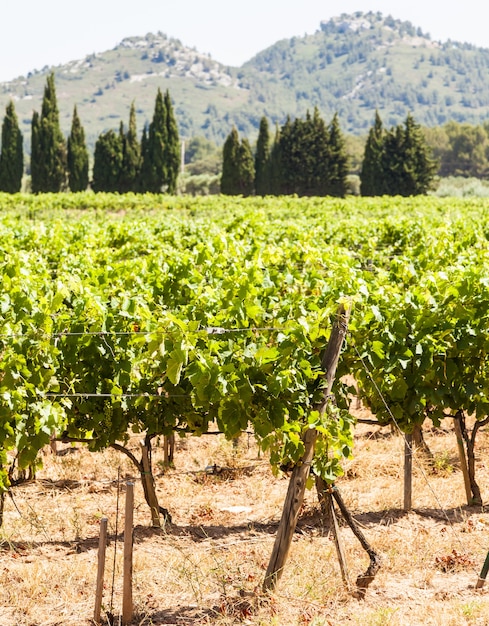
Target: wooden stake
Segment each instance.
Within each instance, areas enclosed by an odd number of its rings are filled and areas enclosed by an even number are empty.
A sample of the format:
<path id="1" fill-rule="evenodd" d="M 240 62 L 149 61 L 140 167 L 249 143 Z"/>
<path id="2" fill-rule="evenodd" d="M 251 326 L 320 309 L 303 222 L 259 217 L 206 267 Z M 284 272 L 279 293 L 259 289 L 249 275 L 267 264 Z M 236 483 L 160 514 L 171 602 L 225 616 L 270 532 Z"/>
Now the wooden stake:
<path id="1" fill-rule="evenodd" d="M 412 470 L 413 438 L 412 434 L 404 434 L 404 493 L 403 510 L 407 512 L 412 509 Z"/>
<path id="2" fill-rule="evenodd" d="M 103 595 L 103 588 L 105 568 L 105 563 L 107 540 L 107 531 L 108 519 L 105 517 L 100 519 L 100 529 L 98 551 L 98 565 L 96 587 L 94 615 L 94 622 L 98 625 L 100 622 L 101 610 Z"/>
<path id="3" fill-rule="evenodd" d="M 308 429 L 303 437 L 305 451 L 301 460 L 293 469 L 272 553 L 263 584 L 264 591 L 274 590 L 283 572 L 283 568 L 287 559 L 303 501 L 306 484 L 314 454 L 315 443 L 318 435 L 317 429 Z M 327 384 L 322 402 L 313 408 L 324 415 L 328 403 L 344 338 L 346 334 L 350 313 L 350 309 L 340 306 L 334 326 L 321 364 Z"/>
<path id="4" fill-rule="evenodd" d="M 333 497 L 331 492 L 327 492 L 326 496 L 328 504 L 330 518 L 332 522 L 331 528 L 332 530 L 341 571 L 342 579 L 348 591 L 350 588 L 350 583 L 346 559 L 345 553 L 341 541 L 339 531 L 339 527 L 333 501 Z"/>
<path id="5" fill-rule="evenodd" d="M 483 587 L 486 581 L 487 576 L 489 572 L 489 553 L 488 553 L 485 560 L 481 573 L 477 581 L 476 585 L 476 589 L 479 589 Z"/>
<path id="6" fill-rule="evenodd" d="M 125 521 L 124 534 L 123 576 L 123 596 L 122 619 L 122 624 L 127 625 L 132 621 L 133 609 L 132 576 L 133 568 L 133 521 L 134 499 L 134 483 L 128 482 L 126 486 Z"/>
<path id="7" fill-rule="evenodd" d="M 143 470 L 142 478 L 144 485 L 145 494 L 147 494 L 147 500 L 151 510 L 152 526 L 155 527 L 161 527 L 161 524 L 159 512 L 159 506 L 156 494 L 154 479 L 151 470 L 149 459 L 148 448 L 142 440 L 140 443 L 142 455 L 141 457 Z"/>
<path id="8" fill-rule="evenodd" d="M 454 429 L 456 437 L 460 464 L 462 471 L 467 502 L 469 506 L 472 504 L 472 492 L 465 450 L 464 443 L 459 415 L 456 415 L 454 419 Z"/>

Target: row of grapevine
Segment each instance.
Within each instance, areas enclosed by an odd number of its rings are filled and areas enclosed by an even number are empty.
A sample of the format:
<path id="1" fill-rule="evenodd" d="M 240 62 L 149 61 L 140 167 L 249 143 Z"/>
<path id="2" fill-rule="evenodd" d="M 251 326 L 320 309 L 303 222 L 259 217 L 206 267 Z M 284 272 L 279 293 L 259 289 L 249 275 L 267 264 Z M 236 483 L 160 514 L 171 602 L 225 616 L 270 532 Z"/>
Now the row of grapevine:
<path id="1" fill-rule="evenodd" d="M 93 450 L 126 442 L 130 432 L 144 433 L 147 437 L 174 432 L 203 433 L 213 420 L 229 438 L 252 426 L 263 448 L 270 450 L 273 466 L 296 462 L 302 454 L 304 429 L 317 426 L 322 435 L 315 471 L 331 482 L 341 473 L 341 460 L 351 454 L 352 424 L 339 386 L 336 411 L 321 418 L 312 409 L 321 391 L 319 381 L 321 356 L 339 300 L 352 299 L 353 307 L 348 344 L 341 358 L 339 374 L 353 373 L 361 395 L 382 423 L 394 418 L 406 432 L 429 417 L 434 423 L 461 410 L 482 420 L 489 414 L 487 315 L 489 310 L 487 207 L 471 201 L 378 199 L 374 200 L 183 198 L 164 199 L 160 196 L 65 195 L 1 196 L 0 234 L 2 285 L 0 300 L 0 488 L 7 489 L 13 478 L 12 468 L 32 465 L 53 432 L 86 440 Z"/>

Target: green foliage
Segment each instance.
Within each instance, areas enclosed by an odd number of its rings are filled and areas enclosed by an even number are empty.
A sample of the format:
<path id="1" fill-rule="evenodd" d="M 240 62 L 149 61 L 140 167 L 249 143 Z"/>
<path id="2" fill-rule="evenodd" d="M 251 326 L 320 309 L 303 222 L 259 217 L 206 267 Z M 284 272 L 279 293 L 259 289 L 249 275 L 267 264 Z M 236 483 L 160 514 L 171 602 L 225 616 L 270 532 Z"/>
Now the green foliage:
<path id="1" fill-rule="evenodd" d="M 117 192 L 120 188 L 120 180 L 123 163 L 123 142 L 120 134 L 111 130 L 99 136 L 96 143 L 94 157 L 92 189 L 96 192 Z"/>
<path id="2" fill-rule="evenodd" d="M 166 173 L 167 176 L 166 183 L 168 193 L 173 194 L 176 192 L 177 182 L 181 164 L 181 157 L 179 135 L 177 123 L 174 114 L 172 103 L 168 89 L 164 97 L 164 103 L 166 114 L 166 142 L 165 151 Z"/>
<path id="3" fill-rule="evenodd" d="M 67 150 L 67 162 L 69 187 L 72 192 L 79 192 L 87 189 L 89 180 L 89 158 L 88 151 L 86 146 L 84 130 L 78 115 L 76 105 L 73 112 L 71 132 L 68 139 Z"/>
<path id="4" fill-rule="evenodd" d="M 270 194 L 271 190 L 270 183 L 270 139 L 268 121 L 266 117 L 261 118 L 260 125 L 256 149 L 254 165 L 255 171 L 255 178 L 254 185 L 256 194 L 262 196 Z"/>
<path id="5" fill-rule="evenodd" d="M 326 147 L 327 149 L 327 166 L 325 174 L 326 180 L 326 195 L 338 197 L 345 197 L 347 188 L 348 159 L 345 142 L 339 124 L 339 118 L 336 112 L 329 127 Z"/>
<path id="6" fill-rule="evenodd" d="M 240 195 L 247 196 L 252 195 L 254 188 L 254 160 L 248 140 L 244 139 L 240 142 L 237 130 L 233 127 L 224 144 L 223 151 L 223 161 L 221 181 L 221 193 L 227 195 Z"/>
<path id="7" fill-rule="evenodd" d="M 0 305 L 0 488 L 8 487 L 8 469 L 14 456 L 22 468 L 31 464 L 54 430 L 88 438 L 94 450 L 137 434 L 204 433 L 213 420 L 229 438 L 250 427 L 276 467 L 300 461 L 304 433 L 311 427 L 319 431 L 314 470 L 331 483 L 342 473 L 342 461 L 352 455 L 352 422 L 340 384 L 334 387 L 336 405 L 320 417 L 315 409 L 321 396 L 321 360 L 339 300 L 353 299 L 348 341 L 341 355 L 337 377 L 353 374 L 362 398 L 383 424 L 394 419 L 406 433 L 427 418 L 435 424 L 461 410 L 481 421 L 489 414 L 489 363 L 487 329 L 489 323 L 488 252 L 489 215 L 485 201 L 402 198 L 389 199 L 277 198 L 165 198 L 148 194 L 115 195 L 83 193 L 35 196 L 0 194 L 0 227 L 2 287 Z"/>
<path id="8" fill-rule="evenodd" d="M 136 112 L 134 102 L 131 104 L 128 129 L 125 135 L 121 127 L 122 157 L 122 163 L 118 190 L 122 193 L 139 191 L 140 181 L 141 157 L 141 146 L 137 135 Z"/>
<path id="9" fill-rule="evenodd" d="M 383 195 L 385 191 L 382 157 L 384 142 L 384 128 L 378 111 L 376 110 L 374 126 L 370 129 L 365 146 L 360 179 L 360 191 L 362 196 L 374 196 Z"/>
<path id="10" fill-rule="evenodd" d="M 432 42 L 428 35 L 411 35 L 414 29 L 404 22 L 370 13 L 343 15 L 320 26 L 314 33 L 276 42 L 239 68 L 230 68 L 199 53 L 160 33 L 137 38 L 138 45 L 131 39 L 113 48 L 88 57 L 75 76 L 69 64 L 56 68 L 57 83 L 62 89 L 67 108 L 61 119 L 65 135 L 69 134 L 70 114 L 75 102 L 84 125 L 91 154 L 97 137 L 107 130 L 107 114 L 126 120 L 130 102 L 136 99 L 142 125 L 151 118 L 154 107 L 154 94 L 133 78 L 152 75 L 157 69 L 161 92 L 170 89 L 178 117 L 180 135 L 187 137 L 203 135 L 221 146 L 233 124 L 252 141 L 257 136 L 260 120 L 265 115 L 275 123 L 283 124 L 288 113 L 292 118 L 302 118 L 317 105 L 322 116 L 329 121 L 337 110 L 343 132 L 365 138 L 371 124 L 372 112 L 378 107 L 388 128 L 403 123 L 409 110 L 420 124 L 430 128 L 444 124 L 451 120 L 470 125 L 482 125 L 488 118 L 489 91 L 483 68 L 489 66 L 489 51 L 461 42 Z M 30 144 L 30 126 L 24 121 L 31 118 L 33 105 L 39 109 L 45 75 L 39 71 L 9 82 L 0 95 L 0 107 L 4 110 L 10 99 L 14 99 L 24 137 Z M 155 50 L 161 51 L 160 63 L 155 64 Z M 367 27 L 355 28 L 360 23 Z M 27 92 L 33 100 L 24 97 Z"/>
<path id="11" fill-rule="evenodd" d="M 168 135 L 167 110 L 164 103 L 162 92 L 158 88 L 154 109 L 153 118 L 149 126 L 149 131 L 142 144 L 141 191 L 146 192 L 161 193 L 168 183 L 168 165 L 166 161 L 166 155 Z"/>
<path id="12" fill-rule="evenodd" d="M 24 167 L 23 158 L 23 138 L 19 128 L 18 121 L 13 102 L 11 100 L 6 109 L 6 114 L 3 121 L 2 128 L 1 143 L 0 166 L 0 191 L 11 193 L 19 192 L 21 188 Z"/>
<path id="13" fill-rule="evenodd" d="M 40 118 L 37 113 L 33 114 L 32 126 L 31 170 L 31 185 L 33 193 L 46 192 L 57 192 L 64 188 L 66 181 L 66 143 L 60 127 L 54 77 L 54 72 L 47 77 Z M 32 165 L 35 160 L 34 168 Z"/>
<path id="14" fill-rule="evenodd" d="M 425 194 L 432 189 L 437 165 L 432 157 L 421 128 L 414 120 L 411 114 L 408 115 L 403 126 L 399 125 L 385 132 L 378 112 L 376 112 L 375 123 L 369 134 L 365 149 L 361 178 L 361 191 L 363 195 L 371 196 L 378 195 L 394 195 L 409 196 Z"/>
<path id="15" fill-rule="evenodd" d="M 277 132 L 271 153 L 267 150 L 266 160 L 260 143 L 261 156 L 255 158 L 255 166 L 261 167 L 260 176 L 262 180 L 263 189 L 267 189 L 267 193 L 306 196 L 320 196 L 329 195 L 342 197 L 346 194 L 347 186 L 348 162 L 344 139 L 341 133 L 337 115 L 333 119 L 328 129 L 316 107 L 313 115 L 307 114 L 305 120 L 287 118 L 285 123 Z"/>

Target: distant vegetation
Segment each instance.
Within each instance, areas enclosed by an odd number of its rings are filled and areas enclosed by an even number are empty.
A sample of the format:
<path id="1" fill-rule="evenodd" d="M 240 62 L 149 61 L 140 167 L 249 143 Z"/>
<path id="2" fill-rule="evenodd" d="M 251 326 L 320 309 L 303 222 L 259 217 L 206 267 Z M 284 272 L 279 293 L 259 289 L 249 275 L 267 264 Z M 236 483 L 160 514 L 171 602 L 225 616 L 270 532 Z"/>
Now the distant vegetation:
<path id="1" fill-rule="evenodd" d="M 60 126 L 65 135 L 69 134 L 74 104 L 85 127 L 87 145 L 92 152 L 99 134 L 109 131 L 128 119 L 131 102 L 135 102 L 139 129 L 151 121 L 156 90 L 171 91 L 180 136 L 188 140 L 199 135 L 221 146 L 233 126 L 253 144 L 257 136 L 261 117 L 266 116 L 273 126 L 284 124 L 287 117 L 302 118 L 317 107 L 322 117 L 329 120 L 337 113 L 343 133 L 366 137 L 373 120 L 374 112 L 377 108 L 387 129 L 402 123 L 409 112 L 424 127 L 443 126 L 448 123 L 480 125 L 489 119 L 489 50 L 451 41 L 435 42 L 417 26 L 375 13 L 354 13 L 323 22 L 315 33 L 280 41 L 259 53 L 240 68 L 230 68 L 160 33 L 125 39 L 112 50 L 91 55 L 55 68 L 45 68 L 0 86 L 0 110 L 4 110 L 10 100 L 14 101 L 25 142 L 24 148 L 29 151 L 32 111 L 40 107 L 46 77 L 54 70 L 60 101 Z"/>
<path id="2" fill-rule="evenodd" d="M 321 195 L 343 196 L 348 194 L 377 195 L 418 195 L 434 189 L 434 178 L 458 177 L 484 179 L 489 175 L 489 122 L 479 125 L 451 122 L 436 128 L 422 128 L 409 112 L 403 124 L 385 128 L 378 111 L 367 137 L 345 136 L 340 128 L 339 115 L 335 113 L 330 125 L 326 126 L 317 107 L 302 118 L 288 116 L 283 126 L 276 125 L 273 142 L 270 136 L 270 121 L 263 116 L 256 144 L 245 136 L 240 139 L 236 126 L 228 135 L 223 148 L 202 136 L 180 141 L 177 119 L 168 90 L 164 95 L 158 90 L 151 124 L 144 126 L 142 137 L 138 138 L 136 104 L 131 104 L 127 131 L 121 120 L 118 131 L 113 128 L 100 134 L 91 157 L 77 106 L 74 107 L 70 134 L 66 140 L 60 127 L 60 118 L 52 72 L 47 78 L 40 114 L 34 110 L 31 122 L 30 159 L 27 164 L 28 182 L 24 181 L 24 142 L 13 100 L 8 103 L 3 123 L 0 157 L 0 190 L 12 193 L 27 188 L 34 192 L 83 191 L 90 186 L 94 191 L 187 193 L 195 196 L 219 193 L 249 195 Z M 475 187 L 466 193 L 475 194 Z"/>

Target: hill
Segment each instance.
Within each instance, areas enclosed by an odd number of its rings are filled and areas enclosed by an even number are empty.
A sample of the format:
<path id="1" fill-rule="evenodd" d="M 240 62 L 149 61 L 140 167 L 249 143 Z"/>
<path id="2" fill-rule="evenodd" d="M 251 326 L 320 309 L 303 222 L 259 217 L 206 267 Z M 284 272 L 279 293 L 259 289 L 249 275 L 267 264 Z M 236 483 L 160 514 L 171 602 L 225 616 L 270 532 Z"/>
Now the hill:
<path id="1" fill-rule="evenodd" d="M 101 132 L 127 122 L 131 102 L 136 101 L 139 129 L 151 118 L 157 88 L 170 89 L 182 137 L 202 135 L 220 144 L 234 123 L 243 134 L 255 137 L 261 115 L 266 115 L 272 123 L 283 123 L 287 115 L 301 116 L 316 106 L 327 121 L 338 111 L 343 132 L 364 135 L 372 123 L 374 111 L 377 107 L 386 126 L 399 124 L 410 110 L 418 122 L 427 126 L 436 126 L 451 120 L 475 124 L 489 118 L 489 50 L 451 41 L 437 42 L 410 23 L 371 12 L 343 15 L 322 23 L 314 34 L 283 40 L 264 50 L 239 68 L 229 67 L 160 33 L 125 39 L 112 50 L 95 54 L 53 68 L 49 67 L 0 85 L 0 115 L 10 99 L 14 100 L 27 145 L 33 108 L 39 111 L 46 77 L 51 70 L 55 72 L 62 128 L 68 134 L 74 104 L 76 104 L 91 147 Z"/>

